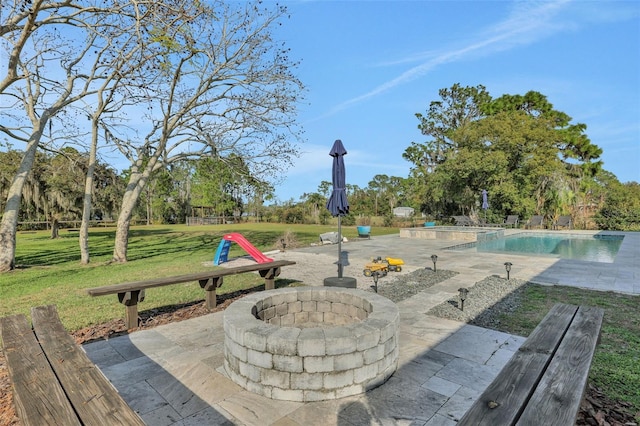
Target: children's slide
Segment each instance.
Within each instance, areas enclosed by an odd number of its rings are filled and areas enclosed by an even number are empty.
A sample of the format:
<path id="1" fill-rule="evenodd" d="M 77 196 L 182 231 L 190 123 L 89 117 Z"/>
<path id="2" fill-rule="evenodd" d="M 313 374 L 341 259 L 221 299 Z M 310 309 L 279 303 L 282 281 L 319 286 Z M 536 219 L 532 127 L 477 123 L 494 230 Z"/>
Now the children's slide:
<path id="1" fill-rule="evenodd" d="M 228 261 L 228 253 L 232 242 L 236 242 L 241 247 L 258 263 L 264 263 L 271 262 L 274 260 L 267 257 L 247 240 L 241 233 L 230 233 L 223 236 L 215 255 L 214 264 L 217 265 Z"/>

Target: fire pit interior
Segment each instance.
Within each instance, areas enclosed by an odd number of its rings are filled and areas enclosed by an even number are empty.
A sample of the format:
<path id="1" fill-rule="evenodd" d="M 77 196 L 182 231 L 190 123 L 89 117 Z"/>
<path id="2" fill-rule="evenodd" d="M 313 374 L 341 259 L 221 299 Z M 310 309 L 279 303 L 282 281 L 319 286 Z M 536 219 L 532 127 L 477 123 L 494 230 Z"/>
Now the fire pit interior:
<path id="1" fill-rule="evenodd" d="M 225 369 L 230 378 L 245 389 L 273 399 L 297 401 L 316 401 L 340 398 L 364 392 L 385 382 L 397 368 L 399 312 L 394 303 L 379 295 L 360 290 L 335 287 L 294 287 L 251 294 L 231 304 L 224 312 L 225 346 Z"/>

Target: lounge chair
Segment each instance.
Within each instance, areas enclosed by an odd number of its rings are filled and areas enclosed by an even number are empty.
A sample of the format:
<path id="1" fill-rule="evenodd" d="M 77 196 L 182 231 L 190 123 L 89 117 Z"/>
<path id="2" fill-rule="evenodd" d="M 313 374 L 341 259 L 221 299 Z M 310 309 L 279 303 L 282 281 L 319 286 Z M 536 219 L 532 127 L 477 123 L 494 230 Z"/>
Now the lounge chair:
<path id="1" fill-rule="evenodd" d="M 506 227 L 512 227 L 514 228 L 519 226 L 519 216 L 517 215 L 508 215 L 503 225 Z"/>
<path id="2" fill-rule="evenodd" d="M 321 245 L 330 244 L 337 244 L 339 241 L 339 236 L 338 232 L 328 232 L 326 233 L 320 234 L 320 241 Z"/>
<path id="3" fill-rule="evenodd" d="M 462 216 L 452 216 L 452 218 L 455 222 L 455 226 L 464 226 L 464 220 Z"/>
<path id="4" fill-rule="evenodd" d="M 571 216 L 560 216 L 556 221 L 553 226 L 553 229 L 558 229 L 562 227 L 566 227 L 568 229 L 572 229 L 572 223 Z"/>
<path id="5" fill-rule="evenodd" d="M 498 227 L 502 226 L 502 224 L 492 223 L 487 222 L 484 218 L 479 218 L 476 224 L 479 226 L 484 227 Z"/>
<path id="6" fill-rule="evenodd" d="M 452 216 L 452 218 L 456 221 L 455 226 L 472 226 L 476 225 L 475 223 L 470 217 L 466 216 Z"/>
<path id="7" fill-rule="evenodd" d="M 540 215 L 535 215 L 530 218 L 528 222 L 526 223 L 525 228 L 530 229 L 537 227 L 543 228 L 544 218 L 544 216 Z"/>

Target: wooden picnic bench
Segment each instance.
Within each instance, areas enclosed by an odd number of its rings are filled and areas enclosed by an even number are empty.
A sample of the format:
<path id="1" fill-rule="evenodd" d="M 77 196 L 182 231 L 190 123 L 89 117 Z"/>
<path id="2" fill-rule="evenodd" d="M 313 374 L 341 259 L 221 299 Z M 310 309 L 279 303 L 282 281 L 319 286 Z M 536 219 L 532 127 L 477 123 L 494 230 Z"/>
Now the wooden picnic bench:
<path id="1" fill-rule="evenodd" d="M 574 425 L 586 387 L 588 375 L 593 355 L 599 339 L 604 311 L 600 308 L 562 304 L 556 304 L 533 331 L 519 349 L 458 423 L 459 426 L 466 425 L 530 425 L 561 426 Z"/>
<path id="2" fill-rule="evenodd" d="M 20 314 L 0 318 L 0 335 L 13 391 L 13 398 L 16 412 L 23 425 L 144 425 L 143 421 L 127 404 L 98 368 L 93 364 L 63 326 L 54 305 L 35 307 L 31 309 L 32 327 L 24 314 Z"/>
<path id="3" fill-rule="evenodd" d="M 216 289 L 223 284 L 223 277 L 238 274 L 257 271 L 265 281 L 265 290 L 273 289 L 275 277 L 279 276 L 281 267 L 295 264 L 297 262 L 285 260 L 278 260 L 273 262 L 259 263 L 236 267 L 224 268 L 219 268 L 208 271 L 176 276 L 157 278 L 146 280 L 92 288 L 87 289 L 87 293 L 92 297 L 117 294 L 119 302 L 125 305 L 125 322 L 128 329 L 136 328 L 138 324 L 138 313 L 137 304 L 144 300 L 146 289 L 188 282 L 198 281 L 201 288 L 205 290 L 205 299 L 207 308 L 212 309 L 216 307 Z"/>

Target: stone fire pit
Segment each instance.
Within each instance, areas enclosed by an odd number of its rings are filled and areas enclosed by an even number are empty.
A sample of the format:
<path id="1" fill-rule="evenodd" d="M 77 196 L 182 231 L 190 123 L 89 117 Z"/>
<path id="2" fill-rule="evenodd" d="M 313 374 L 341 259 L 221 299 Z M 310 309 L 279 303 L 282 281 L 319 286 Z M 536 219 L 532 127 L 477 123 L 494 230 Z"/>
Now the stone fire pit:
<path id="1" fill-rule="evenodd" d="M 360 290 L 336 287 L 294 287 L 254 293 L 231 304 L 224 312 L 225 350 L 225 369 L 230 378 L 245 389 L 273 399 L 296 401 L 318 401 L 340 398 L 365 392 L 385 382 L 396 371 L 399 353 L 398 344 L 399 313 L 395 304 L 382 296 Z"/>

